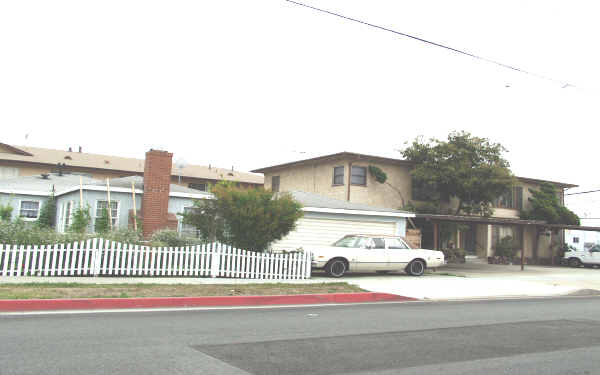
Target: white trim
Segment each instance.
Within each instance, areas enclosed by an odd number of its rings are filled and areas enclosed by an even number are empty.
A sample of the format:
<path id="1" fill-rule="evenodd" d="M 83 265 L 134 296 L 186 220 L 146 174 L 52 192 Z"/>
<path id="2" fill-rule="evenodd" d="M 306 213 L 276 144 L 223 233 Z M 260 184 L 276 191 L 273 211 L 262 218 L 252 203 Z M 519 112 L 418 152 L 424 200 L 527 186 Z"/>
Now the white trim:
<path id="1" fill-rule="evenodd" d="M 23 190 L 7 189 L 0 189 L 0 193 L 23 195 L 42 196 L 51 196 L 52 192 Z M 195 198 L 206 199 L 212 199 L 213 195 L 209 193 L 193 193 L 173 192 L 169 192 L 169 197 Z M 106 187 L 94 185 L 83 185 L 82 190 L 98 191 L 106 192 Z M 77 186 L 60 191 L 58 191 L 54 194 L 56 197 L 79 190 L 80 186 Z M 111 187 L 111 192 L 131 193 L 131 188 Z M 134 189 L 135 193 L 138 194 L 143 195 L 144 191 L 140 189 Z"/>
<path id="2" fill-rule="evenodd" d="M 13 194 L 22 195 L 43 196 L 50 196 L 53 194 L 50 192 L 30 191 L 28 190 L 18 190 L 0 189 L 0 193 Z"/>
<path id="3" fill-rule="evenodd" d="M 337 213 L 354 215 L 377 216 L 402 217 L 402 218 L 411 217 L 415 217 L 416 215 L 412 213 L 391 212 L 379 211 L 356 210 L 352 209 L 334 209 L 330 208 L 310 207 L 303 207 L 302 210 L 312 212 L 333 213 Z"/>
<path id="4" fill-rule="evenodd" d="M 19 202 L 19 207 L 17 215 L 17 217 L 24 221 L 35 221 L 39 219 L 39 217 L 41 209 L 41 202 L 40 200 L 28 199 L 20 199 Z M 36 202 L 38 203 L 37 216 L 34 218 L 22 217 L 21 214 L 22 204 L 24 201 L 27 202 Z"/>

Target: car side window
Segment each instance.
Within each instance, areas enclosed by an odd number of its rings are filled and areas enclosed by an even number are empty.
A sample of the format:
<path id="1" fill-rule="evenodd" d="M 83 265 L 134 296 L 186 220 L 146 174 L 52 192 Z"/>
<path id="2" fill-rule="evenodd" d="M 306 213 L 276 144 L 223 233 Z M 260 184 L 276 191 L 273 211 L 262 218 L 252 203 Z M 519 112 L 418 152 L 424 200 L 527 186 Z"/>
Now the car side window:
<path id="1" fill-rule="evenodd" d="M 383 238 L 373 238 L 374 245 L 374 249 L 385 249 L 385 243 Z"/>
<path id="2" fill-rule="evenodd" d="M 387 239 L 386 240 L 388 245 L 388 249 L 409 249 L 409 247 L 402 241 L 398 239 L 394 238 L 389 238 Z"/>

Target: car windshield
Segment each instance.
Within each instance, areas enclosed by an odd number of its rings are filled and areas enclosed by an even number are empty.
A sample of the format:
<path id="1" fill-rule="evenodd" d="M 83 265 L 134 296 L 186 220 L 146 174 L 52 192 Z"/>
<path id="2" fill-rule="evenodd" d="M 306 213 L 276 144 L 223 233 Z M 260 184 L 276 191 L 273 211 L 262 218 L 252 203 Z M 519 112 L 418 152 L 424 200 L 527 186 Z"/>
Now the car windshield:
<path id="1" fill-rule="evenodd" d="M 366 238 L 357 236 L 346 236 L 334 243 L 333 246 L 337 247 L 356 248 L 364 247 L 365 241 L 366 243 Z"/>

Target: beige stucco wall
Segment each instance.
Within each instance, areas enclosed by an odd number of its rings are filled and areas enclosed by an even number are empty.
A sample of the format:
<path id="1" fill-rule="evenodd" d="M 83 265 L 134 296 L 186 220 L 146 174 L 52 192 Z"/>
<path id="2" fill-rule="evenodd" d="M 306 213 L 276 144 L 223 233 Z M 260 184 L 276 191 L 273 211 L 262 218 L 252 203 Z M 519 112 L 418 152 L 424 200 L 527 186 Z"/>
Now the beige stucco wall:
<path id="1" fill-rule="evenodd" d="M 341 200 L 348 200 L 349 164 L 368 168 L 370 164 L 379 167 L 387 174 L 387 180 L 385 184 L 378 183 L 369 173 L 367 168 L 367 181 L 366 186 L 350 185 L 350 202 L 367 204 L 377 207 L 400 209 L 403 205 L 401 193 L 407 203 L 411 195 L 411 180 L 408 167 L 399 165 L 379 163 L 364 161 L 352 161 L 348 159 L 340 159 L 335 161 L 322 162 L 318 164 L 293 166 L 281 170 L 265 173 L 265 189 L 271 189 L 272 176 L 280 176 L 280 191 L 291 191 L 295 190 L 315 193 Z M 344 185 L 333 186 L 333 171 L 336 166 L 344 166 Z M 400 195 L 396 189 L 400 191 Z"/>

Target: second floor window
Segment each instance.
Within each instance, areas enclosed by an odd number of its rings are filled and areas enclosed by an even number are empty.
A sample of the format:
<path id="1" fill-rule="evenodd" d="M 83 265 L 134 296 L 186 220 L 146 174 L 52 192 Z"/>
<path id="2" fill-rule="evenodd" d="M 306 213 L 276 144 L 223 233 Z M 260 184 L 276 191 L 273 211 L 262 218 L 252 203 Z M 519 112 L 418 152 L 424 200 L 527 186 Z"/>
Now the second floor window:
<path id="1" fill-rule="evenodd" d="M 333 181 L 333 185 L 344 185 L 344 166 L 336 166 L 338 167 L 334 167 Z"/>
<path id="2" fill-rule="evenodd" d="M 271 186 L 271 190 L 274 192 L 279 192 L 280 188 L 280 176 L 272 176 Z"/>
<path id="3" fill-rule="evenodd" d="M 352 166 L 351 173 L 351 184 L 354 185 L 359 185 L 366 186 L 366 167 L 354 166 Z"/>
<path id="4" fill-rule="evenodd" d="M 201 191 L 208 191 L 208 184 L 206 183 L 189 183 L 188 187 L 192 189 L 198 190 Z"/>
<path id="5" fill-rule="evenodd" d="M 498 208 L 504 208 L 522 210 L 523 208 L 523 187 L 519 186 L 515 186 L 504 194 L 497 198 L 498 199 L 494 202 L 494 206 Z"/>

